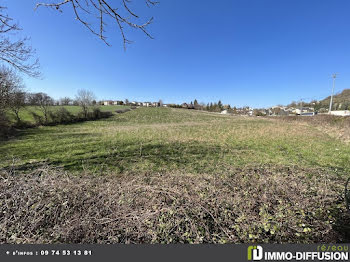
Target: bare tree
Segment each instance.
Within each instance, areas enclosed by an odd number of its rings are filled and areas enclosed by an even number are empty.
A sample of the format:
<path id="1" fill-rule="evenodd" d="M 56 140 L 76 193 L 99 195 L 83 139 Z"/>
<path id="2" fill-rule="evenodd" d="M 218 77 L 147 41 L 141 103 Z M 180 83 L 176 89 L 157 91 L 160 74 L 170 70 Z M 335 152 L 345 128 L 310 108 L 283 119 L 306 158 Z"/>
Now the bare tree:
<path id="1" fill-rule="evenodd" d="M 132 41 L 128 40 L 125 34 L 124 29 L 124 25 L 142 31 L 147 36 L 152 39 L 154 39 L 147 30 L 147 26 L 152 23 L 153 17 L 142 23 L 138 22 L 140 17 L 132 11 L 129 5 L 131 1 L 129 0 L 121 0 L 120 6 L 116 7 L 115 5 L 115 1 L 111 0 L 52 0 L 49 2 L 38 3 L 36 8 L 43 6 L 52 8 L 62 12 L 62 6 L 70 6 L 74 13 L 75 18 L 87 28 L 92 33 L 97 36 L 108 45 L 107 39 L 105 35 L 105 29 L 107 25 L 107 21 L 111 19 L 117 24 L 123 39 L 124 49 L 126 49 L 126 45 L 131 43 Z M 148 7 L 155 6 L 158 2 L 151 0 L 143 0 Z M 89 18 L 93 19 L 97 22 L 95 26 L 88 22 Z"/>
<path id="2" fill-rule="evenodd" d="M 11 108 L 14 112 L 18 121 L 20 120 L 19 115 L 19 111 L 25 101 L 19 101 L 19 94 L 22 90 L 22 82 L 20 77 L 12 70 L 8 68 L 3 66 L 4 67 L 0 67 L 0 137 L 9 135 L 11 130 L 11 125 L 7 117 L 7 111 Z"/>
<path id="3" fill-rule="evenodd" d="M 48 117 L 51 105 L 52 106 L 54 102 L 54 101 L 50 96 L 45 93 L 37 93 L 35 94 L 34 95 L 34 100 L 36 104 L 37 105 L 39 106 L 44 116 L 44 119 L 47 124 L 48 121 Z"/>
<path id="4" fill-rule="evenodd" d="M 95 100 L 95 96 L 92 92 L 87 90 L 81 89 L 82 90 L 78 90 L 78 92 L 76 96 L 76 100 L 81 108 L 84 116 L 86 119 L 88 115 L 89 108 L 92 104 L 93 100 Z"/>
<path id="5" fill-rule="evenodd" d="M 2 66 L 4 67 L 0 67 L 0 111 L 4 111 L 9 108 L 11 99 L 13 95 L 16 91 L 21 91 L 22 87 L 23 87 L 21 79 L 14 71 L 7 67 Z"/>
<path id="6" fill-rule="evenodd" d="M 17 122 L 19 122 L 21 121 L 20 116 L 19 114 L 21 109 L 25 107 L 25 99 L 26 93 L 22 91 L 20 90 L 21 89 L 17 90 L 11 95 L 9 107 L 11 110 L 15 115 Z"/>
<path id="7" fill-rule="evenodd" d="M 28 43 L 29 38 L 22 38 L 14 40 L 13 34 L 22 29 L 17 24 L 13 22 L 13 19 L 8 16 L 5 12 L 6 8 L 0 5 L 0 61 L 4 62 L 10 65 L 14 68 L 21 72 L 33 77 L 37 77 L 40 76 L 39 70 L 39 63 L 38 59 L 35 59 L 35 51 Z M 11 38 L 9 37 L 11 33 Z"/>
<path id="8" fill-rule="evenodd" d="M 60 99 L 60 104 L 65 106 L 69 105 L 72 101 L 72 99 L 68 97 L 64 97 Z"/>

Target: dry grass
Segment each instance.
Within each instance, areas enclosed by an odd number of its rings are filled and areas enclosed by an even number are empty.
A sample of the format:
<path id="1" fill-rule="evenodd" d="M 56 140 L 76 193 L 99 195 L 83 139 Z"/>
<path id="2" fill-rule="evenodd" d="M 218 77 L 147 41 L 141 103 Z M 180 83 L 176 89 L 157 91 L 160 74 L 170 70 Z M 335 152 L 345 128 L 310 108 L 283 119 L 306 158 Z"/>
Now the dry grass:
<path id="1" fill-rule="evenodd" d="M 349 242 L 349 214 L 346 215 L 342 193 L 345 180 L 340 177 L 328 175 L 324 170 L 287 167 L 266 166 L 231 169 L 224 173 L 218 173 L 214 175 L 174 173 L 152 173 L 97 176 L 83 172 L 80 176 L 72 176 L 60 170 L 49 168 L 44 166 L 27 175 L 14 170 L 2 171 L 0 178 L 0 243 L 7 243 L 189 243 L 294 242 Z"/>
<path id="2" fill-rule="evenodd" d="M 350 117 L 345 117 L 329 115 L 315 115 L 317 116 L 307 117 L 293 116 L 289 116 L 278 118 L 280 120 L 288 122 L 292 122 L 303 123 L 314 127 L 318 130 L 327 134 L 332 137 L 339 139 L 347 143 L 350 143 Z"/>

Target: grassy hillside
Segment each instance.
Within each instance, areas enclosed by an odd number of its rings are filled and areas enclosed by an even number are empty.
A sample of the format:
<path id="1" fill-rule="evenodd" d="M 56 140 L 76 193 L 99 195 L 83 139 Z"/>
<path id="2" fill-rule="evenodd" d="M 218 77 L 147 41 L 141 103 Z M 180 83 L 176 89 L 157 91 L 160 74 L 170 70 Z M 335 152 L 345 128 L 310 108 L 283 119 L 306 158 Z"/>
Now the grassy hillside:
<path id="1" fill-rule="evenodd" d="M 333 96 L 333 110 L 350 110 L 350 89 L 346 89 L 341 92 Z M 328 109 L 330 102 L 331 97 L 330 96 L 320 101 L 316 104 L 316 108 L 318 109 L 320 108 L 324 108 Z"/>
<path id="2" fill-rule="evenodd" d="M 143 171 L 182 170 L 188 172 L 213 172 L 219 169 L 226 169 L 233 166 L 256 165 L 266 164 L 295 165 L 307 167 L 324 167 L 350 170 L 350 147 L 308 126 L 297 125 L 290 123 L 281 124 L 277 122 L 253 118 L 248 119 L 244 118 L 225 117 L 186 110 L 159 108 L 141 108 L 136 110 L 104 120 L 64 126 L 45 127 L 23 131 L 19 138 L 0 144 L 0 149 L 3 153 L 0 157 L 0 167 L 8 166 L 12 161 L 12 156 L 19 159 L 17 163 L 24 166 L 44 162 L 65 167 L 71 170 L 81 170 L 88 167 L 102 172 L 108 170 L 121 173 L 127 171 Z"/>
<path id="3" fill-rule="evenodd" d="M 339 93 L 334 95 L 333 100 L 334 102 L 339 103 L 350 102 L 350 89 L 344 89 L 343 91 Z M 329 105 L 331 97 L 330 96 L 320 101 L 323 104 Z"/>
<path id="4" fill-rule="evenodd" d="M 27 106 L 21 110 L 19 115 L 22 121 L 26 121 L 30 123 L 34 123 L 34 119 L 31 113 L 32 111 L 40 116 L 43 116 L 43 114 L 39 107 L 35 106 Z M 49 109 L 53 112 L 57 111 L 58 109 L 63 107 L 69 111 L 71 113 L 75 115 L 79 113 L 81 111 L 81 107 L 77 106 L 53 106 Z M 126 108 L 125 106 L 111 105 L 109 106 L 98 106 L 98 109 L 99 107 L 101 111 L 110 111 L 112 112 L 118 109 L 122 108 Z M 15 115 L 10 111 L 9 110 L 8 115 L 11 121 L 15 122 Z"/>
<path id="5" fill-rule="evenodd" d="M 345 209 L 343 192 L 346 179 L 350 171 L 350 148 L 348 144 L 329 135 L 314 125 L 303 122 L 261 118 L 235 117 L 189 110 L 166 108 L 141 108 L 105 119 L 68 125 L 51 126 L 22 130 L 17 138 L 0 143 L 0 200 L 3 204 L 0 208 L 0 243 L 218 243 L 241 242 L 350 242 L 350 218 Z"/>

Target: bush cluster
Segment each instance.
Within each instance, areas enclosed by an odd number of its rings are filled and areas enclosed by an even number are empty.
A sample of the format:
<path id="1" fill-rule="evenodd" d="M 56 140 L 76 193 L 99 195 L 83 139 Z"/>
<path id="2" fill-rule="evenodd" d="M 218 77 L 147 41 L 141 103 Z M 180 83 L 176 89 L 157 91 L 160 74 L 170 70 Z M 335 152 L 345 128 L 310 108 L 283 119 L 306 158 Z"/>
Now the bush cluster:
<path id="1" fill-rule="evenodd" d="M 13 131 L 12 129 L 9 121 L 4 112 L 0 110 L 0 139 L 9 136 L 12 132 Z"/>
<path id="2" fill-rule="evenodd" d="M 81 112 L 76 115 L 73 114 L 63 107 L 61 107 L 61 108 L 54 112 L 53 111 L 49 111 L 49 118 L 47 122 L 45 122 L 43 117 L 39 115 L 34 112 L 30 112 L 35 120 L 36 125 L 49 125 L 68 124 L 80 122 L 85 121 L 96 120 L 109 117 L 113 115 L 112 114 L 111 112 L 102 112 L 99 108 L 95 108 L 90 112 L 88 112 L 86 116 Z"/>
<path id="3" fill-rule="evenodd" d="M 49 111 L 47 121 L 45 119 L 42 115 L 40 115 L 35 112 L 30 112 L 33 118 L 35 123 L 31 123 L 24 121 L 18 121 L 14 124 L 11 124 L 5 113 L 0 113 L 0 139 L 5 139 L 9 137 L 14 134 L 16 128 L 21 129 L 34 127 L 41 126 L 50 126 L 62 124 L 68 124 L 86 121 L 96 120 L 113 116 L 112 112 L 102 112 L 99 108 L 95 108 L 90 112 L 88 112 L 86 116 L 82 113 L 75 115 L 71 113 L 63 107 L 62 107 L 55 111 Z"/>
<path id="4" fill-rule="evenodd" d="M 124 108 L 126 109 L 119 109 L 115 111 L 115 112 L 119 114 L 121 113 L 125 113 L 132 110 L 128 108 Z"/>

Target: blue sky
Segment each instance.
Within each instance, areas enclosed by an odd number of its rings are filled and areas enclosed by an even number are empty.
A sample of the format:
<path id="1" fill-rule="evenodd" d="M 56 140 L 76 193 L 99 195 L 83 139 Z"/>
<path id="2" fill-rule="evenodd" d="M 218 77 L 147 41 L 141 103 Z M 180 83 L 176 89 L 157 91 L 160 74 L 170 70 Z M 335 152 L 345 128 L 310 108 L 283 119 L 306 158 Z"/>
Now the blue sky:
<path id="1" fill-rule="evenodd" d="M 154 16 L 155 21 L 148 29 L 155 38 L 151 40 L 141 33 L 133 30 L 127 30 L 128 38 L 135 42 L 124 51 L 119 31 L 111 24 L 107 35 L 112 47 L 108 46 L 87 31 L 81 24 L 75 21 L 71 9 L 64 9 L 63 13 L 43 8 L 34 11 L 35 3 L 40 0 L 2 0 L 8 7 L 8 13 L 17 20 L 23 28 L 22 35 L 30 36 L 32 44 L 40 59 L 43 79 L 24 78 L 29 91 L 43 91 L 56 98 L 64 96 L 74 97 L 77 90 L 83 88 L 93 91 L 99 99 L 119 99 L 159 101 L 179 103 L 196 99 L 201 102 L 207 102 L 221 100 L 232 105 L 262 107 L 288 103 L 294 100 L 307 99 L 319 99 L 329 95 L 331 88 L 331 73 L 338 72 L 336 92 L 350 87 L 350 0 L 221 0 L 215 1 L 193 0 L 160 0 L 160 4 L 153 8 L 140 8 L 144 1 L 134 0 L 133 4 L 144 18 Z"/>

